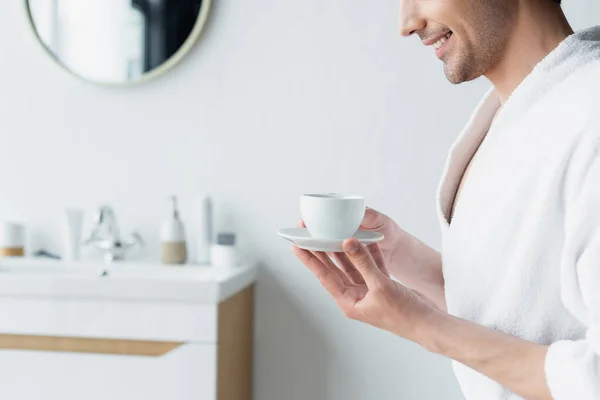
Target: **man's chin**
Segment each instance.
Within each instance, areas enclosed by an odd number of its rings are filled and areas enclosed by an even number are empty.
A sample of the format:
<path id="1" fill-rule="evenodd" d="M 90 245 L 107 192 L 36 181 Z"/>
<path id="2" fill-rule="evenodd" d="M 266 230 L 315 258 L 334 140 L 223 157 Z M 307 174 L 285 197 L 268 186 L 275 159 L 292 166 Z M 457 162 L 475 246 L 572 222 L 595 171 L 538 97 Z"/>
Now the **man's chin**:
<path id="1" fill-rule="evenodd" d="M 450 65 L 449 63 L 445 62 L 444 65 L 444 72 L 447 79 L 450 83 L 456 85 L 467 82 L 477 79 L 481 75 L 476 76 L 461 68 L 457 68 Z"/>
<path id="2" fill-rule="evenodd" d="M 444 72 L 447 79 L 451 84 L 456 85 L 464 82 L 464 80 L 450 68 L 449 68 L 447 64 L 445 62 L 444 67 Z"/>

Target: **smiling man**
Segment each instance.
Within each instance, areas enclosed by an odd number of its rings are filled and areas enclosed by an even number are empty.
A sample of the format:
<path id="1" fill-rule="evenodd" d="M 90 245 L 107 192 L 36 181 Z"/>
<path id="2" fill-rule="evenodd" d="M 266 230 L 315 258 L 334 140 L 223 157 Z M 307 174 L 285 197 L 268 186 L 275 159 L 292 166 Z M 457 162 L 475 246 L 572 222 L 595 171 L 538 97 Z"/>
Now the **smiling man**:
<path id="1" fill-rule="evenodd" d="M 456 84 L 485 76 L 492 84 L 452 147 L 438 189 L 437 208 L 442 234 L 441 255 L 400 228 L 389 217 L 369 208 L 360 229 L 384 232 L 385 240 L 367 248 L 354 239 L 344 241 L 344 253 L 328 254 L 292 248 L 298 257 L 316 275 L 346 315 L 415 342 L 430 351 L 452 358 L 456 375 L 468 400 L 585 400 L 600 399 L 600 26 L 574 33 L 557 0 L 401 0 L 401 32 L 404 36 L 417 35 L 425 44 L 433 47 L 449 81 Z"/>

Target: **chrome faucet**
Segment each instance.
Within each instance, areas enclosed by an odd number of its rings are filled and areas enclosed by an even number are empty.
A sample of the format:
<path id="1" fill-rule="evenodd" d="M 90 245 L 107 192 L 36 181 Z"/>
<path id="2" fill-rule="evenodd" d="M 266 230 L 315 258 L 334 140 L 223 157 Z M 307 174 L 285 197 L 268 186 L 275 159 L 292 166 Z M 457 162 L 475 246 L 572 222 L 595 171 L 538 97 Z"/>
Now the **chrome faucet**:
<path id="1" fill-rule="evenodd" d="M 92 245 L 103 253 L 104 259 L 107 262 L 124 259 L 127 252 L 137 246 L 143 246 L 143 240 L 139 234 L 135 231 L 126 241 L 122 240 L 114 211 L 110 206 L 104 205 L 99 208 L 95 218 L 95 226 L 92 231 L 89 238 L 84 241 L 83 245 Z"/>

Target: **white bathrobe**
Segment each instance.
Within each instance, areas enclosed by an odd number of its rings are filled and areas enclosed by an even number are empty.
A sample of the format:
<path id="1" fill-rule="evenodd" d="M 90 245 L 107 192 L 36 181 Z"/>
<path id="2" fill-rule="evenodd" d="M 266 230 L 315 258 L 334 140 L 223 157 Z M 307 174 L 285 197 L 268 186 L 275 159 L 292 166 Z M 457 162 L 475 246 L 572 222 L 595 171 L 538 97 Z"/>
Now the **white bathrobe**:
<path id="1" fill-rule="evenodd" d="M 600 26 L 571 35 L 541 62 L 513 93 L 495 118 L 499 105 L 497 93 L 493 89 L 487 93 L 451 149 L 437 194 L 438 213 L 442 229 L 443 247 L 442 254 L 448 310 L 451 314 L 532 342 L 550 345 L 544 368 L 552 396 L 558 400 L 600 400 Z M 520 398 L 490 379 L 459 363 L 454 363 L 455 372 L 467 400 L 514 400 Z M 453 220 L 448 223 L 452 202 L 465 168 L 479 146 L 457 204 Z"/>

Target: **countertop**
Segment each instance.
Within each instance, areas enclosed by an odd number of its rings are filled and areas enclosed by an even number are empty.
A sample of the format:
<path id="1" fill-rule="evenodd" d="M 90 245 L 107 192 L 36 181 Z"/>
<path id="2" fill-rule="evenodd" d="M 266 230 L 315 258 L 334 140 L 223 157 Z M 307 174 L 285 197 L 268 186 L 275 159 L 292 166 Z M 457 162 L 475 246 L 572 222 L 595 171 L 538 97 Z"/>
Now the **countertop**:
<path id="1" fill-rule="evenodd" d="M 252 262 L 231 268 L 222 268 L 194 265 L 170 266 L 147 262 L 117 262 L 106 264 L 102 262 L 92 261 L 69 262 L 38 258 L 0 257 L 0 297 L 53 298 L 92 298 L 133 300 L 142 301 L 167 301 L 193 303 L 219 303 L 253 283 L 256 278 L 256 266 Z"/>

